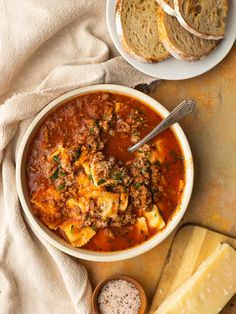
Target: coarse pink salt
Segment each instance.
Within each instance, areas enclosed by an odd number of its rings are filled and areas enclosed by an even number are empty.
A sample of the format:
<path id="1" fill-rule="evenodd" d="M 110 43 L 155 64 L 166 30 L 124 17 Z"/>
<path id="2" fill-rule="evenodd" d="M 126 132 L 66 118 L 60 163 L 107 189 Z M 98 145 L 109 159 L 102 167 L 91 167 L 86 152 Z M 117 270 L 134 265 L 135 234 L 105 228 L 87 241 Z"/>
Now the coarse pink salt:
<path id="1" fill-rule="evenodd" d="M 118 280 L 112 280 L 106 283 L 102 288 L 98 296 L 98 302 L 99 308 L 102 314 L 138 314 L 141 306 L 141 301 L 139 293 L 136 287 L 131 283 L 125 280 L 120 279 Z"/>

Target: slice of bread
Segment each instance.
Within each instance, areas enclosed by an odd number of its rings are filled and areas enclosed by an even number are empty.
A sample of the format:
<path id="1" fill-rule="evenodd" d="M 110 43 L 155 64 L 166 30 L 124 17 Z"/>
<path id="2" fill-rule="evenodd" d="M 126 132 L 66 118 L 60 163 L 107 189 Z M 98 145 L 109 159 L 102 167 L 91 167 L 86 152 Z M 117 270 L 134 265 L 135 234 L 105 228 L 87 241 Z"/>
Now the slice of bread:
<path id="1" fill-rule="evenodd" d="M 177 18 L 182 26 L 190 32 L 195 35 L 202 38 L 218 40 L 223 38 L 225 29 L 225 23 L 228 7 L 228 1 L 226 0 L 174 0 L 174 6 Z"/>
<path id="2" fill-rule="evenodd" d="M 181 60 L 192 61 L 197 60 L 202 58 L 211 52 L 213 48 L 215 48 L 217 42 L 213 40 L 209 40 L 200 38 L 192 34 L 182 27 L 176 18 L 167 14 L 160 8 L 157 11 L 157 16 L 158 26 L 161 32 L 160 39 L 162 40 L 163 44 L 168 51 L 176 58 Z"/>
<path id="3" fill-rule="evenodd" d="M 161 61 L 166 59 L 171 56 L 166 50 L 159 38 L 159 31 L 156 16 L 156 12 L 158 5 L 155 0 L 121 0 L 118 4 L 116 12 L 116 21 L 117 31 L 123 46 L 129 54 L 143 62 L 150 63 Z"/>
<path id="4" fill-rule="evenodd" d="M 156 0 L 157 2 L 166 13 L 170 15 L 175 16 L 176 14 L 175 15 L 174 4 L 174 0 Z"/>

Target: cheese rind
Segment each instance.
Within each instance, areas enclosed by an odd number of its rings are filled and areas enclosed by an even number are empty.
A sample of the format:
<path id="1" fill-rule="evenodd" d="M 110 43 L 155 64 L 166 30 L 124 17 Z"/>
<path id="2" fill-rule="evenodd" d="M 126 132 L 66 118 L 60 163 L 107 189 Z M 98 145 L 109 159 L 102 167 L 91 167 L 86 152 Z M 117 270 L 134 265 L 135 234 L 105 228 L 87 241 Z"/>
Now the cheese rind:
<path id="1" fill-rule="evenodd" d="M 160 306 L 153 314 L 215 314 L 220 312 L 221 310 L 236 292 L 236 252 L 232 247 L 227 244 L 223 244 L 215 251 L 203 262 L 195 273 L 163 302 Z"/>

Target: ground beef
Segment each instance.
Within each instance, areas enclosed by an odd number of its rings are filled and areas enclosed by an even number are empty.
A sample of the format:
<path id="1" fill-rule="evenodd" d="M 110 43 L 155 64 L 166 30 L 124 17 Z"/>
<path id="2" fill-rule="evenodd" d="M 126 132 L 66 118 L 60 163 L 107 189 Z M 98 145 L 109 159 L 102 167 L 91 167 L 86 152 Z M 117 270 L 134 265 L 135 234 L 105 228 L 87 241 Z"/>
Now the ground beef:
<path id="1" fill-rule="evenodd" d="M 102 220 L 101 217 L 97 216 L 96 218 L 96 216 L 88 215 L 87 217 L 83 219 L 84 223 L 83 221 L 83 226 L 89 226 L 96 230 L 100 228 L 104 228 L 108 226 L 109 222 L 109 220 Z"/>
<path id="2" fill-rule="evenodd" d="M 114 107 L 112 103 L 108 102 L 107 101 L 104 105 L 104 109 L 102 117 L 103 122 L 104 121 L 111 122 L 113 120 L 114 116 Z"/>
<path id="3" fill-rule="evenodd" d="M 103 180 L 107 180 L 111 178 L 111 174 L 112 168 L 115 164 L 115 159 L 112 157 L 109 158 L 109 160 L 105 160 L 105 156 L 100 152 L 97 152 L 93 157 L 91 161 L 92 166 L 93 170 L 94 180 L 95 178 L 96 182 L 102 179 Z"/>
<path id="4" fill-rule="evenodd" d="M 150 164 L 149 160 L 145 157 L 137 157 L 131 164 L 131 174 L 134 179 L 133 182 L 143 184 L 147 186 L 150 184 Z"/>
<path id="5" fill-rule="evenodd" d="M 116 125 L 118 133 L 119 132 L 126 132 L 126 133 L 130 131 L 130 125 L 128 123 L 121 119 L 118 119 Z"/>
<path id="6" fill-rule="evenodd" d="M 140 110 L 136 109 L 132 109 L 130 114 L 129 115 L 127 119 L 127 123 L 130 125 L 133 130 L 136 129 L 143 127 L 146 125 L 146 120 L 144 115 Z"/>
<path id="7" fill-rule="evenodd" d="M 152 199 L 152 195 L 150 191 L 147 187 L 143 185 L 138 186 L 136 185 L 132 185 L 130 191 L 130 195 L 132 198 L 132 204 L 133 204 L 135 208 L 140 209 L 147 210 L 151 209 Z"/>
<path id="8" fill-rule="evenodd" d="M 159 166 L 155 165 L 153 165 L 150 167 L 151 171 L 151 184 L 154 189 L 158 189 L 159 184 L 160 182 L 161 174 Z"/>
<path id="9" fill-rule="evenodd" d="M 134 224 L 136 221 L 136 215 L 133 210 L 132 206 L 129 206 L 127 210 L 123 213 L 118 215 L 113 219 L 111 220 L 110 224 L 112 227 L 116 227 L 121 228 L 119 227 L 125 226 L 130 224 Z"/>
<path id="10" fill-rule="evenodd" d="M 87 107 L 87 111 L 89 115 L 92 119 L 99 119 L 100 115 L 100 109 L 97 105 L 96 103 L 89 103 L 91 104 Z"/>

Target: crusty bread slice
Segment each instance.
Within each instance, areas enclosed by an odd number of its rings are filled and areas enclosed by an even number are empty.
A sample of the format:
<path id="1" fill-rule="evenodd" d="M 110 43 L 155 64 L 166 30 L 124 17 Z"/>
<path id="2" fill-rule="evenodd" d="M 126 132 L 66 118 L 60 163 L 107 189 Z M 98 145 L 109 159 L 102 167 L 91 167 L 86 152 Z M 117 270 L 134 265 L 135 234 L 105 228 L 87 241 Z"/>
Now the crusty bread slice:
<path id="1" fill-rule="evenodd" d="M 117 31 L 123 45 L 127 52 L 142 62 L 152 63 L 164 60 L 171 55 L 167 52 L 159 38 L 159 31 L 156 16 L 156 12 L 158 5 L 155 0 L 121 0 L 118 4 L 116 12 L 116 21 Z"/>
<path id="2" fill-rule="evenodd" d="M 167 14 L 160 8 L 157 11 L 157 16 L 158 26 L 161 32 L 160 39 L 162 40 L 163 44 L 168 51 L 176 58 L 181 60 L 192 61 L 200 59 L 207 55 L 215 47 L 217 42 L 213 40 L 209 40 L 200 38 L 192 34 L 182 27 L 176 18 Z"/>
<path id="3" fill-rule="evenodd" d="M 172 0 L 156 0 L 157 2 L 166 13 L 170 15 L 175 16 L 176 14 L 175 15 L 174 5 L 174 1 Z"/>
<path id="4" fill-rule="evenodd" d="M 203 0 L 205 1 L 197 0 L 174 0 L 174 6 L 177 18 L 182 26 L 190 32 L 195 35 L 202 38 L 218 40 L 223 38 L 225 29 L 225 23 L 228 7 L 228 0 Z"/>

